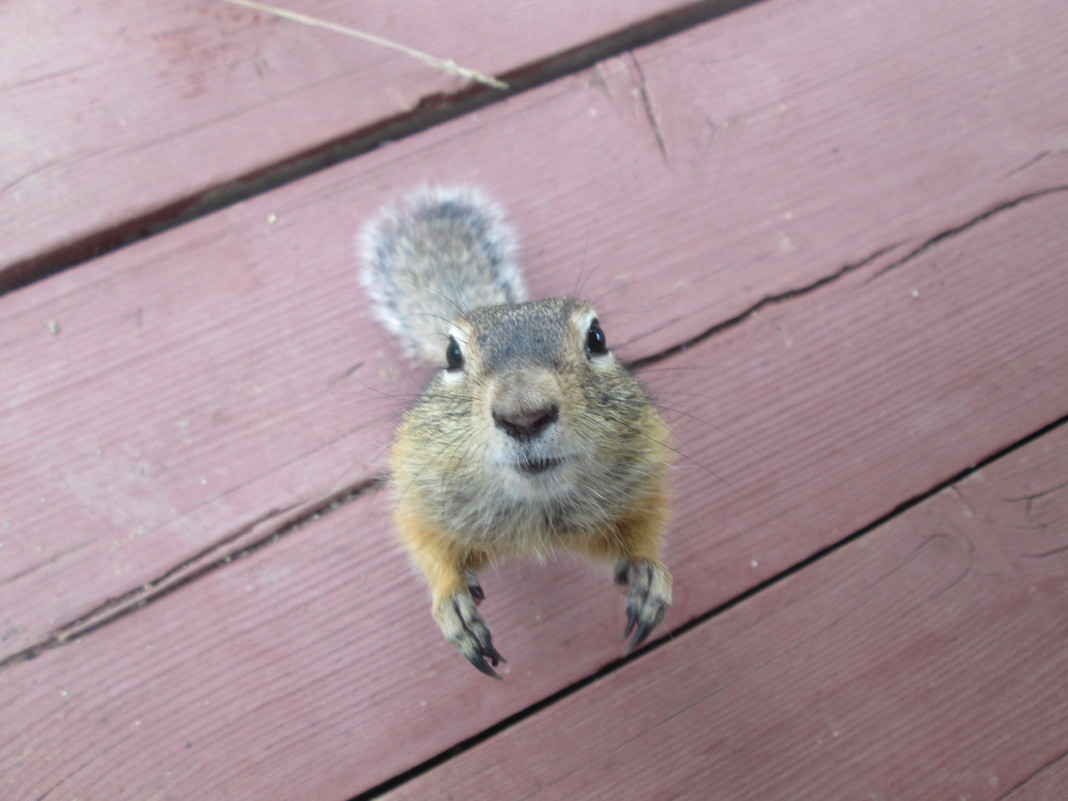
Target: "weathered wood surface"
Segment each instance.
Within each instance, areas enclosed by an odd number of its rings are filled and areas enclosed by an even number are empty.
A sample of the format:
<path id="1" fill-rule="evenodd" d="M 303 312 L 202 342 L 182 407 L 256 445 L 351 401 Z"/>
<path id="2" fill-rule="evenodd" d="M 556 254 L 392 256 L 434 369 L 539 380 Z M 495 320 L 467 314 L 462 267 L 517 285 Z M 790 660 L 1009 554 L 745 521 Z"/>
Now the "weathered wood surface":
<path id="1" fill-rule="evenodd" d="M 397 402 L 376 393 L 409 394 L 419 386 L 368 321 L 353 286 L 352 225 L 397 188 L 425 178 L 479 182 L 509 203 L 521 232 L 536 293 L 578 288 L 597 300 L 611 337 L 633 358 L 683 342 L 769 298 L 801 290 L 645 372 L 679 432 L 678 511 L 669 553 L 679 588 L 669 626 L 694 618 L 886 513 L 902 502 L 1068 412 L 1067 289 L 1062 283 L 1068 173 L 1062 151 L 1068 113 L 1053 102 L 1065 58 L 1053 4 L 972 4 L 947 19 L 939 3 L 856 10 L 853 2 L 765 3 L 262 197 L 5 297 L 0 302 L 4 461 L 0 638 L 11 661 L 0 670 L 0 769 L 13 797 L 229 797 L 342 799 L 374 786 L 616 658 L 622 605 L 606 578 L 566 559 L 547 568 L 510 565 L 487 577 L 487 614 L 510 661 L 507 682 L 490 684 L 438 641 L 420 589 L 389 542 L 381 493 L 361 497 L 233 563 L 225 558 L 377 472 Z M 64 625 L 98 608 L 133 611 L 80 638 Z M 168 596 L 160 589 L 212 565 L 216 568 Z M 694 137 L 708 118 L 724 122 L 712 143 Z"/>
<path id="2" fill-rule="evenodd" d="M 418 583 L 389 542 L 382 492 L 361 499 L 104 627 L 0 671 L 3 769 L 15 798 L 38 798 L 56 785 L 78 796 L 245 797 L 345 798 L 367 789 L 586 675 L 618 656 L 623 612 L 608 578 L 566 558 L 546 567 L 508 565 L 486 577 L 486 613 L 509 662 L 504 683 L 488 682 L 439 640 Z M 683 460 L 677 475 L 678 513 L 668 554 L 678 587 L 669 628 L 691 619 L 888 512 L 898 503 L 1017 438 L 1051 414 L 1066 414 L 1065 298 L 1053 280 L 1065 240 L 1050 234 L 1068 211 L 1068 196 L 1004 212 L 875 281 L 870 269 L 773 308 L 667 362 L 661 390 L 732 399 L 715 418 L 741 439 L 732 441 L 688 417 L 678 419 L 679 438 L 688 452 L 724 474 L 730 488 Z"/>
<path id="3" fill-rule="evenodd" d="M 1068 798 L 1068 592 L 1068 426 L 997 461 L 814 564 L 703 625 L 385 796 L 389 799 L 612 798 L 685 799 L 969 799 L 973 801 Z"/>
<path id="4" fill-rule="evenodd" d="M 6 3 L 0 10 L 5 42 L 0 50 L 0 111 L 4 144 L 0 167 L 0 289 L 22 281 L 34 274 L 70 264 L 139 231 L 161 224 L 250 181 L 255 182 L 296 158 L 331 160 L 335 148 L 369 146 L 397 122 L 419 126 L 419 118 L 480 90 L 395 51 L 215 0 L 157 0 L 151 3 L 55 0 L 48 3 Z M 273 4 L 368 32 L 490 74 L 506 74 L 528 83 L 547 69 L 554 58 L 605 42 L 639 39 L 676 19 L 708 17 L 727 2 L 684 3 L 679 0 L 623 0 L 601 4 L 549 3 L 504 4 L 484 1 L 353 3 L 294 0 Z"/>
<path id="5" fill-rule="evenodd" d="M 1050 4 L 1016 5 L 1011 13 L 992 2 L 943 23 L 934 5 L 887 9 L 885 20 L 855 13 L 853 3 L 759 5 L 648 49 L 256 199 L 4 298 L 0 328 L 5 406 L 0 426 L 9 478 L 0 488 L 5 530 L 24 534 L 5 538 L 0 597 L 4 657 L 33 646 L 102 603 L 240 548 L 303 510 L 376 474 L 398 403 L 380 394 L 411 395 L 424 375 L 407 372 L 367 315 L 353 281 L 352 238 L 355 222 L 400 188 L 432 176 L 480 183 L 508 201 L 525 241 L 525 257 L 537 295 L 578 289 L 597 300 L 614 341 L 629 356 L 648 355 L 691 338 L 767 298 L 812 286 L 870 258 L 869 275 L 996 208 L 1068 182 L 1068 161 L 1050 149 L 1068 133 L 1068 112 L 1054 103 L 1068 55 L 1051 47 Z M 719 377 L 706 399 L 682 396 L 667 402 L 747 439 L 760 434 L 725 415 L 736 402 Z M 1057 415 L 1058 397 L 1041 396 L 1041 382 L 1023 392 L 1045 404 L 992 426 L 1019 425 L 1013 436 Z M 934 473 L 952 472 L 992 447 L 968 436 Z M 723 124 L 712 148 L 692 142 L 686 112 Z M 639 90 L 643 84 L 655 103 L 673 166 L 664 164 Z M 1056 258 L 1061 225 L 1028 232 L 1043 258 Z M 716 465 L 731 464 L 731 476 L 750 475 L 747 461 L 719 441 Z M 914 31 L 943 35 L 941 47 L 914 48 Z M 905 58 L 925 82 L 901 81 L 898 66 Z M 1020 205 L 1025 211 L 1058 201 L 1053 193 Z M 812 62 L 812 48 L 836 60 Z"/>

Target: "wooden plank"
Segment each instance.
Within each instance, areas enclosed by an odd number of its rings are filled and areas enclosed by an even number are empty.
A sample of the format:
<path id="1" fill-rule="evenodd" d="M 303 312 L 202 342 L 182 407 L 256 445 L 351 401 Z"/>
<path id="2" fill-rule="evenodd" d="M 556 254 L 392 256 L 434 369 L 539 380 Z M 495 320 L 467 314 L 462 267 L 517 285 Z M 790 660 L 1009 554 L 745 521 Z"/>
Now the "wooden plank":
<path id="1" fill-rule="evenodd" d="M 484 611 L 509 662 L 502 683 L 486 680 L 443 643 L 429 616 L 423 591 L 390 541 L 383 493 L 366 496 L 87 635 L 0 669 L 0 776 L 9 776 L 11 797 L 36 799 L 52 790 L 76 797 L 349 798 L 446 749 L 619 657 L 623 606 L 608 577 L 566 557 L 545 566 L 508 564 L 486 574 Z M 1066 287 L 1057 280 L 1068 235 L 1058 224 L 1068 213 L 1068 192 L 997 214 L 879 278 L 872 267 L 770 308 L 673 358 L 649 378 L 667 399 L 675 392 L 697 393 L 734 440 L 685 415 L 677 420 L 678 439 L 687 454 L 731 483 L 729 487 L 683 458 L 675 482 L 679 500 L 667 557 L 676 577 L 676 605 L 666 623 L 669 631 L 846 535 L 1054 415 L 1067 414 Z M 940 540 L 907 565 L 917 604 L 933 579 L 949 583 L 968 554 Z M 1032 652 L 1034 674 L 1055 676 L 1062 651 Z M 898 616 L 905 637 L 923 621 L 916 606 Z M 823 597 L 830 606 L 842 598 L 834 569 Z M 763 695 L 773 705 L 786 696 L 782 686 L 770 684 Z M 858 593 L 871 583 L 862 570 L 851 579 Z M 904 670 L 916 652 L 890 652 Z M 1064 616 L 1044 615 L 1043 626 L 1063 626 Z M 606 730 L 632 725 L 622 717 L 608 720 Z M 776 639 L 751 639 L 775 654 Z M 1063 586 L 1044 583 L 1042 598 Z M 1040 641 L 1060 649 L 1063 636 Z"/>
<path id="2" fill-rule="evenodd" d="M 381 185 L 407 183 L 433 159 L 455 157 L 452 176 L 481 180 L 507 162 L 542 189 L 551 145 L 534 123 L 586 122 L 593 96 L 602 118 L 624 101 L 576 81 L 371 157 L 3 299 L 5 428 L 4 484 L 4 631 L 10 654 L 86 609 L 207 553 L 214 559 L 247 540 L 229 536 L 280 507 L 323 499 L 374 471 L 374 455 L 388 435 L 388 412 L 358 410 L 336 383 L 359 360 L 377 389 L 404 393 L 393 354 L 357 314 L 351 294 L 350 221 L 378 203 Z M 490 687 L 438 641 L 419 589 L 390 545 L 377 496 L 358 502 L 75 641 L 0 672 L 0 758 L 14 798 L 39 798 L 54 786 L 73 795 L 187 797 L 346 797 L 430 756 L 616 657 L 621 610 L 605 579 L 566 561 L 548 568 L 506 566 L 487 579 L 490 618 L 512 667 L 506 683 Z M 909 217 L 931 192 L 922 182 L 885 202 L 911 220 L 914 245 L 975 217 L 976 223 L 876 279 L 896 253 L 749 318 L 646 375 L 667 402 L 733 432 L 734 441 L 685 416 L 676 424 L 691 457 L 731 482 L 729 488 L 684 458 L 678 470 L 679 511 L 670 548 L 679 588 L 673 626 L 811 553 L 973 461 L 1065 412 L 1065 287 L 1055 279 L 1063 265 L 1065 193 L 1051 193 L 978 220 L 990 203 L 1047 186 L 1062 162 L 1050 155 L 1040 176 L 1025 171 L 993 188 L 976 167 L 967 203 L 956 194 L 929 219 Z M 689 290 L 650 304 L 648 286 L 637 279 L 600 301 L 612 322 L 650 332 L 627 350 L 633 356 L 692 335 L 765 295 L 829 278 L 850 259 L 888 245 L 880 228 L 829 240 L 827 250 L 784 251 L 779 269 L 761 273 L 742 262 L 714 276 L 725 297 L 706 298 L 705 265 L 718 259 L 718 243 L 686 216 L 698 189 L 667 180 L 638 156 L 659 153 L 652 136 L 632 145 L 625 169 L 564 149 L 576 197 L 600 197 L 574 176 L 603 178 L 612 192 L 621 173 L 653 191 L 625 215 L 606 214 L 611 250 L 574 218 L 561 194 L 513 194 L 528 253 L 538 288 L 579 284 L 574 267 L 584 241 L 620 257 L 599 268 L 593 255 L 587 287 L 611 284 L 635 240 L 665 235 L 664 218 L 648 219 L 647 201 L 662 215 L 678 210 L 677 247 L 688 259 L 672 271 Z M 1029 92 L 1053 85 L 1053 74 L 991 77 L 1005 110 L 1020 102 L 1019 136 L 989 156 L 987 170 L 1051 135 Z M 766 36 L 779 22 L 757 9 L 721 22 L 730 36 Z M 978 35 L 926 54 L 962 69 L 984 38 Z M 816 77 L 788 85 L 809 103 L 845 102 Z M 847 220 L 868 189 L 834 185 L 832 211 Z M 925 153 L 911 131 L 884 170 L 905 170 Z M 975 84 L 948 67 L 935 95 L 965 97 Z M 828 45 L 838 37 L 832 3 L 810 24 Z M 983 33 L 1004 44 L 1024 30 L 985 17 Z M 786 126 L 781 144 L 802 142 L 806 126 Z M 779 190 L 770 172 L 760 174 L 766 200 Z M 715 186 L 705 188 L 705 209 L 720 209 Z M 569 247 L 547 235 L 550 220 Z M 272 518 L 249 537 L 278 527 Z"/>
<path id="3" fill-rule="evenodd" d="M 689 339 L 767 298 L 815 285 L 870 257 L 868 274 L 996 209 L 1068 181 L 1068 164 L 1053 148 L 1068 126 L 1068 110 L 1054 103 L 1068 60 L 1055 3 L 974 4 L 950 19 L 937 3 L 856 13 L 853 2 L 825 0 L 821 6 L 784 0 L 751 9 L 420 136 L 2 298 L 0 308 L 5 482 L 1 483 L 0 637 L 3 657 L 34 647 L 116 597 L 139 601 L 163 579 L 183 575 L 285 525 L 287 518 L 375 475 L 401 397 L 416 392 L 425 373 L 410 373 L 370 321 L 353 285 L 352 228 L 397 188 L 428 178 L 477 182 L 509 202 L 521 232 L 535 294 L 574 290 L 593 297 L 623 355 L 642 356 Z M 771 515 L 791 514 L 792 488 L 754 469 L 751 448 L 776 450 L 776 420 L 737 417 L 790 384 L 766 365 L 809 371 L 810 365 L 780 361 L 806 319 L 777 330 L 756 362 L 722 349 L 694 364 L 716 373 L 702 396 L 666 394 L 693 457 L 754 496 L 789 492 Z M 962 433 L 961 420 L 985 402 L 983 395 L 959 403 L 950 387 L 941 404 L 916 398 L 897 417 L 927 428 L 939 455 L 928 460 L 920 443 L 898 459 L 924 464 L 877 493 L 881 510 L 1061 413 L 1060 350 L 1040 362 L 1041 347 L 1014 368 L 1031 381 L 1012 419 L 989 416 L 989 439 Z M 1022 203 L 1007 258 L 1023 264 L 1021 283 L 1009 296 L 1055 310 L 1063 287 L 1048 279 L 1064 232 L 1056 211 L 1031 218 L 1026 211 L 1058 201 L 1055 193 Z M 793 549 L 773 544 L 774 558 L 728 586 L 747 584 L 818 546 L 809 541 Z M 686 413 L 727 429 L 740 440 L 690 438 Z M 1039 329 L 1012 329 L 1049 347 L 1062 328 L 1052 311 Z M 716 497 L 750 498 L 717 482 L 684 458 L 680 474 L 702 473 Z M 933 377 L 969 383 L 947 350 Z M 652 98 L 670 162 L 666 167 L 642 97 Z M 1008 356 L 993 324 L 978 321 L 993 351 Z M 709 120 L 720 122 L 712 148 L 693 137 Z M 679 391 L 666 374 L 649 372 L 654 390 Z M 902 81 L 897 66 L 904 61 L 923 82 Z M 926 307 L 922 301 L 900 307 L 907 320 Z M 870 395 L 862 408 L 879 414 L 881 395 Z M 990 364 L 979 350 L 972 357 L 975 373 Z M 946 168 L 946 153 L 964 153 L 953 170 Z M 918 48 L 915 31 L 940 44 Z M 940 240 L 948 255 L 961 237 Z"/>
<path id="4" fill-rule="evenodd" d="M 279 165 L 302 158 L 311 159 L 303 169 L 338 158 L 333 149 L 369 147 L 400 121 L 411 126 L 480 91 L 399 52 L 213 0 L 193 3 L 178 0 L 133 4 L 60 0 L 47 4 L 6 4 L 0 15 L 7 36 L 0 60 L 0 116 L 4 121 L 4 157 L 0 164 L 0 196 L 6 200 L 0 220 L 0 290 L 87 257 L 95 252 L 216 200 L 214 194 L 261 178 Z M 296 0 L 274 4 L 372 33 L 488 73 L 508 74 L 529 85 L 552 67 L 552 60 L 615 38 L 622 44 L 688 19 L 712 16 L 723 3 L 690 4 L 679 0 L 628 0 L 591 6 L 564 2 L 510 5 L 484 1 L 343 3 Z"/>
<path id="5" fill-rule="evenodd" d="M 945 798 L 998 801 L 1008 798 L 1063 798 L 1068 750 L 1068 518 L 1068 428 L 1064 427 L 1009 455 L 759 595 L 384 796 L 389 799 L 610 798 L 691 799 L 710 798 Z"/>
<path id="6" fill-rule="evenodd" d="M 1012 788 L 1003 796 L 1006 801 L 1045 801 L 1049 799 L 1064 798 L 1068 793 L 1068 761 L 1063 754 L 1046 764 L 1042 765 Z"/>

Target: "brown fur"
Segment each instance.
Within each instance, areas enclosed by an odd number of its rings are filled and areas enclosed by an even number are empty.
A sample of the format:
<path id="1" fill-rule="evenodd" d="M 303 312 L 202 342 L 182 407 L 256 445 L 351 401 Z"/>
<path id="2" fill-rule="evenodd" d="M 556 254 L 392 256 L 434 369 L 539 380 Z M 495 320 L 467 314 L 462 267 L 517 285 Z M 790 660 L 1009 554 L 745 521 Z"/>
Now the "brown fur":
<path id="1" fill-rule="evenodd" d="M 403 418 L 392 451 L 392 478 L 397 493 L 396 522 L 399 538 L 431 589 L 433 614 L 447 639 L 478 668 L 491 675 L 501 658 L 475 605 L 483 598 L 476 574 L 491 560 L 510 555 L 544 555 L 560 547 L 614 564 L 617 580 L 630 587 L 627 601 L 629 648 L 639 645 L 662 617 L 671 600 L 671 576 L 659 558 L 668 515 L 667 471 L 670 433 L 641 387 L 612 353 L 600 346 L 595 311 L 587 304 L 567 297 L 470 309 L 434 331 L 443 360 L 451 340 L 457 366 L 441 370 Z M 469 207 L 475 221 L 458 215 L 455 202 L 436 220 L 432 206 L 419 206 L 420 226 L 446 243 L 460 241 L 448 232 L 453 223 L 467 232 L 488 226 L 476 202 Z M 478 249 L 441 260 L 438 287 L 483 280 L 493 266 L 479 260 Z M 397 279 L 389 290 L 405 286 L 402 308 L 419 308 L 420 300 L 410 294 L 425 283 Z M 373 229 L 364 236 L 367 252 L 391 252 L 385 232 Z M 378 281 L 387 280 L 404 262 L 368 265 Z M 391 231 L 410 228 L 403 211 L 387 213 Z M 430 290 L 424 308 L 441 309 L 440 290 Z M 419 252 L 434 252 L 433 239 L 419 242 Z M 393 317 L 391 327 L 404 327 L 406 320 Z M 422 351 L 432 353 L 434 343 L 423 343 Z M 465 289 L 464 298 L 478 295 Z"/>

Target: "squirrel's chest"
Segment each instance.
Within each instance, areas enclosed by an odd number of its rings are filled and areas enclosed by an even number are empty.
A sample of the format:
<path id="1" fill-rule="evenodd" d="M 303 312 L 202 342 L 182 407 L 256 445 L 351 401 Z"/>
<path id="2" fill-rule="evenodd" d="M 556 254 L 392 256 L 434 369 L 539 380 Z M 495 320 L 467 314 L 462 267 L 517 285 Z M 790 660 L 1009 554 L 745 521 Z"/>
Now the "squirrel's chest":
<path id="1" fill-rule="evenodd" d="M 595 535 L 610 525 L 612 521 L 595 505 L 549 499 L 529 499 L 521 500 L 472 496 L 456 498 L 459 503 L 440 521 L 443 532 L 462 547 L 481 549 L 491 553 L 513 553 L 546 554 L 554 549 Z"/>

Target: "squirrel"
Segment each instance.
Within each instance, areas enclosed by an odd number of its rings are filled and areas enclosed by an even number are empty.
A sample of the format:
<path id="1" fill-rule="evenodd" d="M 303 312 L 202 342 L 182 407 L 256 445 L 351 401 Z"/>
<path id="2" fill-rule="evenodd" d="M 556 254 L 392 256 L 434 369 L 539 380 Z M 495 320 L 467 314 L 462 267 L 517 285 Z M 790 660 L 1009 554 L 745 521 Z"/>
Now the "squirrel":
<path id="1" fill-rule="evenodd" d="M 495 678 L 502 658 L 477 607 L 485 597 L 477 573 L 497 557 L 546 554 L 559 547 L 614 564 L 616 582 L 627 590 L 624 655 L 641 645 L 671 605 L 672 577 L 659 557 L 668 517 L 667 469 L 670 459 L 670 431 L 644 390 L 610 349 L 594 308 L 568 296 L 530 301 L 516 259 L 516 238 L 498 206 L 475 188 L 421 188 L 371 218 L 360 232 L 361 278 L 377 321 L 398 337 L 408 354 L 437 364 L 440 369 L 400 421 L 391 450 L 390 473 L 396 496 L 394 520 L 399 540 L 430 587 L 433 617 L 447 640 L 477 669 Z"/>

